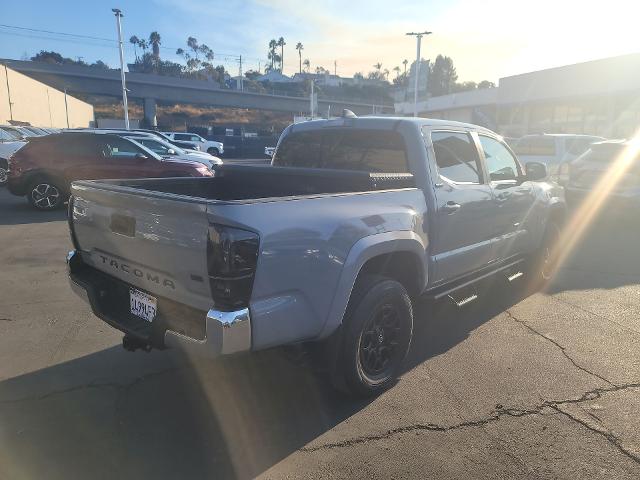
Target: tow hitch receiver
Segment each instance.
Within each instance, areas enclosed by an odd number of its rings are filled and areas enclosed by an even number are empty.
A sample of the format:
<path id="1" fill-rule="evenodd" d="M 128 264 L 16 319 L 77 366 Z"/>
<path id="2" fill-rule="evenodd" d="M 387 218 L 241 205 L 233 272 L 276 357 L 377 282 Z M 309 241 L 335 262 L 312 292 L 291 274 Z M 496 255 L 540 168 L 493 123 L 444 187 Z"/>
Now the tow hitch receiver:
<path id="1" fill-rule="evenodd" d="M 122 342 L 123 348 L 128 351 L 135 352 L 138 348 L 146 352 L 150 352 L 152 349 L 151 345 L 140 340 L 134 337 L 129 335 L 124 335 Z"/>

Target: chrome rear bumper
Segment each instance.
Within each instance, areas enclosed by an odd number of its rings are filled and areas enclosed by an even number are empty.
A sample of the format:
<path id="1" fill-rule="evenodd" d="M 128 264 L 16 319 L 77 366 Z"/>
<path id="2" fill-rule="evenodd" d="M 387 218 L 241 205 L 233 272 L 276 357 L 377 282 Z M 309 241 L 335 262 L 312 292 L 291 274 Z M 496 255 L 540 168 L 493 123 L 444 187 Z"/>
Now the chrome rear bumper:
<path id="1" fill-rule="evenodd" d="M 201 340 L 167 329 L 164 334 L 164 346 L 182 350 L 186 353 L 209 358 L 251 350 L 251 323 L 249 309 L 245 308 L 234 311 L 220 311 L 212 309 L 207 312 L 205 323 L 205 337 Z M 117 323 L 116 319 L 108 318 L 106 314 L 100 312 L 96 304 L 92 302 L 93 294 L 87 290 L 92 290 L 90 285 L 86 283 L 79 283 L 74 277 L 73 270 L 74 264 L 81 262 L 78 253 L 74 250 L 67 255 L 67 264 L 71 289 L 87 303 L 91 306 L 94 314 L 114 327 L 124 331 Z"/>

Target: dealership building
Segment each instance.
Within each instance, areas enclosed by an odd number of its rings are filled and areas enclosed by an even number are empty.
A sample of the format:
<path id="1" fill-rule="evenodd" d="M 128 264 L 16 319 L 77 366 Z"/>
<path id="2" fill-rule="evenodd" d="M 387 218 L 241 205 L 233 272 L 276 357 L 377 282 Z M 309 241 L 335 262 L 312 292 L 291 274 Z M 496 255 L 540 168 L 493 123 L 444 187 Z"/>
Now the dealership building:
<path id="1" fill-rule="evenodd" d="M 633 135 L 640 126 L 640 54 L 630 54 L 501 78 L 496 88 L 474 90 L 430 98 L 417 104 L 420 116 L 461 121 L 483 125 L 497 131 L 506 136 L 519 136 L 530 133 L 580 133 L 598 135 L 613 138 L 627 138 Z M 400 102 L 395 104 L 396 114 L 413 115 L 414 106 L 412 102 Z"/>
<path id="2" fill-rule="evenodd" d="M 88 127 L 94 124 L 94 111 L 93 106 L 76 98 L 15 71 L 0 63 L 0 124 L 29 125 L 40 127 L 67 128 Z"/>

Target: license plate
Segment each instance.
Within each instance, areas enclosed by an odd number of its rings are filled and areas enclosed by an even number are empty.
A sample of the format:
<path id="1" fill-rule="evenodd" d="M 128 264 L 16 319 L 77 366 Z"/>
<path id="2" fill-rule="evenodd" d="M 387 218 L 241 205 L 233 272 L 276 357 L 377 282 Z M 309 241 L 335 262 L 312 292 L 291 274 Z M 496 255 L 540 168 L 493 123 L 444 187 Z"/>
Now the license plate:
<path id="1" fill-rule="evenodd" d="M 156 315 L 157 307 L 157 299 L 154 297 L 135 289 L 130 289 L 130 305 L 131 313 L 149 322 L 153 321 Z"/>

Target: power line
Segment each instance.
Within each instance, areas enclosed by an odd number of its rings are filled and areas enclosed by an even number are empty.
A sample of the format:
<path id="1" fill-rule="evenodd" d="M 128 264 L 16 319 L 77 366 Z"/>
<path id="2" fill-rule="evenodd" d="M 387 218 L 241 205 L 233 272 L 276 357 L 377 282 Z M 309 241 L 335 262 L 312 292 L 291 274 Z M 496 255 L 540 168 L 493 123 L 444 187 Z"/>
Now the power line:
<path id="1" fill-rule="evenodd" d="M 83 35 L 79 34 L 73 34 L 64 32 L 60 32 L 30 28 L 10 25 L 0 24 L 0 27 L 8 28 L 27 31 L 41 33 L 53 34 L 58 35 L 81 38 L 97 40 L 105 41 L 115 43 L 113 39 Z"/>
<path id="2" fill-rule="evenodd" d="M 105 42 L 109 44 L 99 43 L 89 43 L 88 45 L 93 46 L 107 48 L 117 48 L 117 40 L 102 37 L 47 30 L 4 24 L 0 24 L 0 28 L 18 30 L 24 32 L 30 32 L 33 34 L 0 30 L 0 34 L 36 39 L 87 45 L 86 40 L 90 40 L 94 42 Z M 255 57 L 251 57 L 240 54 L 228 53 L 218 53 L 214 52 L 214 60 L 225 62 L 238 62 L 241 56 L 244 61 L 257 62 L 263 62 L 265 58 Z M 167 51 L 173 51 L 175 56 L 176 50 L 181 47 L 162 46 L 161 44 L 160 48 Z M 50 35 L 56 35 L 70 38 L 59 38 L 53 37 Z M 36 36 L 32 33 L 41 34 Z"/>

